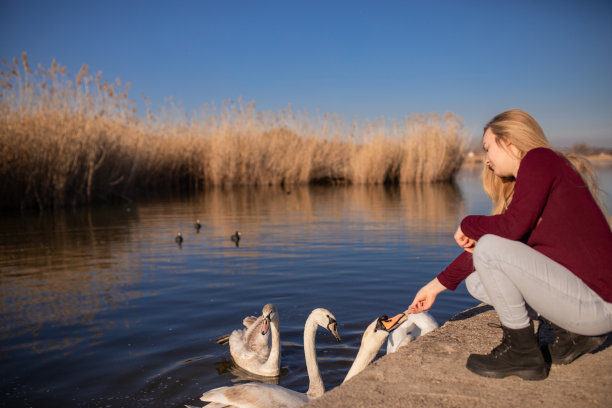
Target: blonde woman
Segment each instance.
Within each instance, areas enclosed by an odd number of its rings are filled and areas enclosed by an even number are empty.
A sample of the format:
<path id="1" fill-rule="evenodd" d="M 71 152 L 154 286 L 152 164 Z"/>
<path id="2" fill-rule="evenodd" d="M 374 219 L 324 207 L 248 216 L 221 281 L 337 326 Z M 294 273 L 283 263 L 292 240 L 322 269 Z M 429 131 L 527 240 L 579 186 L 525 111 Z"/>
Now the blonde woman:
<path id="1" fill-rule="evenodd" d="M 599 205 L 594 180 L 586 162 L 552 150 L 542 130 L 534 118 L 520 110 L 510 110 L 497 115 L 486 125 L 482 141 L 486 156 L 482 186 L 492 199 L 494 210 L 492 216 L 469 216 L 463 219 L 454 236 L 463 253 L 432 281 L 419 290 L 410 306 L 410 311 L 416 313 L 430 309 L 439 293 L 447 289 L 454 290 L 465 278 L 468 291 L 476 298 L 493 306 L 498 314 L 503 332 L 502 343 L 486 355 L 469 355 L 466 368 L 480 375 L 497 378 L 515 375 L 528 380 L 541 380 L 548 376 L 547 365 L 539 348 L 527 309 L 528 305 L 551 324 L 555 333 L 555 342 L 548 347 L 553 364 L 568 364 L 583 354 L 593 351 L 603 343 L 612 328 L 612 231 Z"/>

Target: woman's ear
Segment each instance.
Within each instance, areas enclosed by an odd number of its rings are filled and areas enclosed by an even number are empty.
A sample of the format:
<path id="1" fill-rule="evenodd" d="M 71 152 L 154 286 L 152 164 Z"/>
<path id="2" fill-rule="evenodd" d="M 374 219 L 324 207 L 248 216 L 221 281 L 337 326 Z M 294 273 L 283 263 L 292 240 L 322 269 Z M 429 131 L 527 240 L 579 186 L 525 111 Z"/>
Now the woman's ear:
<path id="1" fill-rule="evenodd" d="M 521 159 L 523 156 L 522 152 L 519 149 L 519 148 L 512 144 L 513 143 L 508 142 L 508 149 L 512 155 L 518 159 Z"/>
<path id="2" fill-rule="evenodd" d="M 515 145 L 508 141 L 504 141 L 506 149 L 515 157 L 518 159 L 521 159 L 523 155 L 522 154 L 522 153 Z"/>

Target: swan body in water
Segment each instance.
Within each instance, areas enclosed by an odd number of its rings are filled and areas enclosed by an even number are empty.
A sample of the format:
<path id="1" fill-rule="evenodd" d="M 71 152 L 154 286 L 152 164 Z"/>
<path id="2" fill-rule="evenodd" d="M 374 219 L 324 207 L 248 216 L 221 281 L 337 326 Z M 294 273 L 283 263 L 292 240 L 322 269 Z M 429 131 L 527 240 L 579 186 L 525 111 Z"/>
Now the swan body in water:
<path id="1" fill-rule="evenodd" d="M 286 408 L 301 407 L 311 400 L 322 396 L 325 390 L 316 359 L 315 336 L 317 325 L 326 328 L 340 341 L 337 331 L 337 324 L 333 314 L 326 309 L 319 308 L 314 310 L 307 319 L 304 331 L 304 350 L 309 381 L 309 387 L 306 393 L 297 392 L 275 384 L 249 383 L 217 388 L 204 393 L 200 399 L 211 403 L 205 406 L 209 408 L 231 407 L 240 408 L 265 408 L 269 407 Z M 344 381 L 345 382 L 360 372 L 372 361 L 392 330 L 399 326 L 399 319 L 406 316 L 402 314 L 390 320 L 385 316 L 380 317 L 370 324 L 364 333 L 358 354 L 349 371 Z"/>
<path id="2" fill-rule="evenodd" d="M 405 319 L 388 337 L 386 355 L 396 351 L 401 347 L 411 342 L 420 336 L 428 333 L 433 330 L 438 328 L 439 326 L 434 317 L 427 312 L 423 312 L 415 314 L 410 314 L 404 311 Z"/>
<path id="3" fill-rule="evenodd" d="M 245 328 L 235 330 L 229 335 L 219 337 L 216 341 L 219 345 L 229 343 L 230 353 L 236 365 L 249 372 L 261 376 L 278 376 L 280 373 L 280 344 L 279 317 L 277 309 L 273 304 L 266 304 L 262 309 L 262 315 L 257 318 L 253 316 L 246 317 L 243 321 Z"/>

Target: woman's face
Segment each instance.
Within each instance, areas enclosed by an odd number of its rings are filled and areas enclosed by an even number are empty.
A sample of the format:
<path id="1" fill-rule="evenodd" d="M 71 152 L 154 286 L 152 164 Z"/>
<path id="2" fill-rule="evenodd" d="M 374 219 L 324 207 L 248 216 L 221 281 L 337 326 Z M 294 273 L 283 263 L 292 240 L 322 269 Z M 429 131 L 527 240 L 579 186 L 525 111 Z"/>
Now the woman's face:
<path id="1" fill-rule="evenodd" d="M 485 164 L 491 168 L 498 177 L 508 177 L 512 176 L 516 177 L 520 163 L 519 150 L 513 145 L 511 143 L 500 140 L 499 144 L 497 143 L 495 134 L 488 127 L 483 137 L 483 146 L 486 153 Z"/>

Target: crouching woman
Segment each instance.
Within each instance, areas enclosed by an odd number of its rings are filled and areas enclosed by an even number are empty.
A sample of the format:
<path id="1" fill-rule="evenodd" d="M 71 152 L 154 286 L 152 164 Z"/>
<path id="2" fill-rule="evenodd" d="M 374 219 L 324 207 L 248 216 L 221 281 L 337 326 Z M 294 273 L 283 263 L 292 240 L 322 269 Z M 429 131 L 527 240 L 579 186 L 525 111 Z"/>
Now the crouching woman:
<path id="1" fill-rule="evenodd" d="M 603 343 L 612 328 L 612 231 L 598 203 L 597 189 L 588 162 L 553 150 L 536 120 L 522 110 L 510 110 L 497 115 L 486 125 L 482 141 L 486 156 L 482 187 L 492 199 L 494 208 L 492 216 L 469 216 L 463 219 L 455 235 L 455 241 L 465 250 L 435 279 L 419 290 L 409 309 L 415 313 L 431 308 L 438 294 L 447 289 L 453 290 L 465 279 L 468 291 L 476 298 L 493 306 L 499 317 L 503 334 L 502 343 L 486 355 L 470 354 L 466 367 L 479 375 L 498 378 L 515 375 L 528 380 L 539 380 L 548 377 L 547 365 L 539 348 L 528 312 L 527 305 L 537 312 L 554 329 L 555 341 L 547 347 L 553 364 L 568 364 L 583 354 L 593 351 Z"/>

